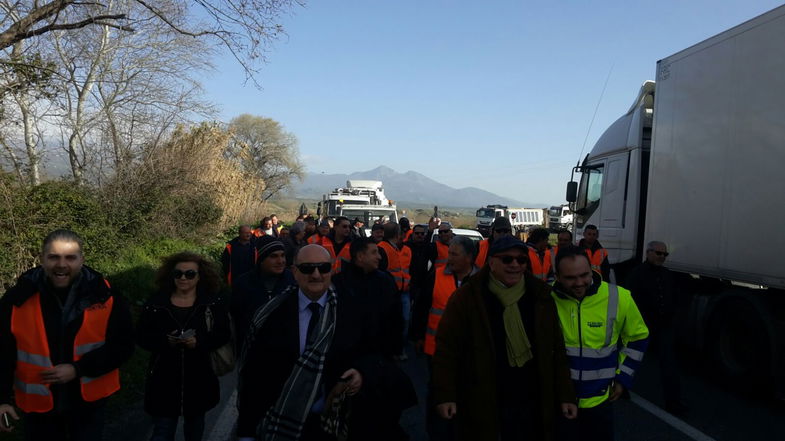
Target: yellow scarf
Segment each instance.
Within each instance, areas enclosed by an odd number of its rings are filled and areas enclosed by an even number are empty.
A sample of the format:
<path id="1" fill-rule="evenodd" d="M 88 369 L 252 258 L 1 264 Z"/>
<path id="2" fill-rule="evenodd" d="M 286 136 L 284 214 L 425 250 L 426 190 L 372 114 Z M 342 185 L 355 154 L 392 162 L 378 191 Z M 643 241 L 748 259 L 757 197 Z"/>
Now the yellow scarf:
<path id="1" fill-rule="evenodd" d="M 504 307 L 503 314 L 503 318 L 506 337 L 506 344 L 508 359 L 511 367 L 522 367 L 527 362 L 533 358 L 530 342 L 528 338 L 525 330 L 517 303 L 525 292 L 525 282 L 523 277 L 515 286 L 507 287 L 491 274 L 488 287 Z"/>

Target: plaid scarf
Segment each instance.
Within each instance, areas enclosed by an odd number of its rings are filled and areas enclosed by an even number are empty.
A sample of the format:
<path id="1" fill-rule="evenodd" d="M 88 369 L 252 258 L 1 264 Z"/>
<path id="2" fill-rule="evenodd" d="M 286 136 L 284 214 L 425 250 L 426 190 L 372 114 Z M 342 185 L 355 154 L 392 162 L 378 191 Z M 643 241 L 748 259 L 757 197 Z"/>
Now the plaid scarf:
<path id="1" fill-rule="evenodd" d="M 337 298 L 334 288 L 329 287 L 327 304 L 318 321 L 318 333 L 312 345 L 307 346 L 297 361 L 281 392 L 276 404 L 268 411 L 258 428 L 257 438 L 264 441 L 299 440 L 304 424 L 312 406 L 320 393 L 326 356 L 332 341 L 336 324 Z M 255 335 L 269 316 L 283 301 L 287 297 L 299 288 L 293 286 L 272 299 L 256 312 L 248 338 L 241 359 L 245 360 L 245 349 L 249 347 Z"/>

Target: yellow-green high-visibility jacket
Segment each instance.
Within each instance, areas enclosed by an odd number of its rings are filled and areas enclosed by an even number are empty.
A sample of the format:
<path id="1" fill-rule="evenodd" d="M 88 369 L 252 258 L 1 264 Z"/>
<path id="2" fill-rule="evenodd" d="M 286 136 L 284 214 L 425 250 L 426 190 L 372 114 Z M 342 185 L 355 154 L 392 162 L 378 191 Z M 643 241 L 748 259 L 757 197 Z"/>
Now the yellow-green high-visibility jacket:
<path id="1" fill-rule="evenodd" d="M 559 285 L 555 283 L 552 295 L 555 300 L 563 334 L 572 377 L 580 408 L 589 408 L 597 406 L 608 399 L 611 385 L 614 380 L 620 382 L 626 389 L 630 389 L 635 371 L 641 362 L 648 342 L 648 330 L 629 291 L 621 287 L 603 282 L 599 283 L 600 278 L 595 278 L 594 288 L 580 301 L 559 290 Z"/>

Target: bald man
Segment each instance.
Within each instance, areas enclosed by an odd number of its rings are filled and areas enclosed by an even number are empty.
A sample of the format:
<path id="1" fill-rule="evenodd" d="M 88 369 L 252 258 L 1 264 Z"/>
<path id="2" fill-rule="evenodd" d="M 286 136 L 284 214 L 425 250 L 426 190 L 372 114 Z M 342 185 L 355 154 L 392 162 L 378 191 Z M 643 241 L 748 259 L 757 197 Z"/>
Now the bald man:
<path id="1" fill-rule="evenodd" d="M 252 324 L 246 352 L 241 354 L 240 385 L 244 399 L 238 403 L 238 436 L 240 440 L 265 439 L 265 434 L 277 432 L 292 432 L 301 433 L 300 441 L 334 440 L 335 437 L 322 431 L 320 421 L 332 398 L 345 394 L 351 396 L 362 391 L 364 378 L 378 359 L 369 338 L 372 334 L 367 314 L 362 313 L 361 307 L 349 298 L 339 296 L 331 286 L 332 260 L 330 253 L 319 244 L 310 244 L 302 248 L 296 256 L 293 272 L 296 284 L 272 299 L 257 311 Z"/>

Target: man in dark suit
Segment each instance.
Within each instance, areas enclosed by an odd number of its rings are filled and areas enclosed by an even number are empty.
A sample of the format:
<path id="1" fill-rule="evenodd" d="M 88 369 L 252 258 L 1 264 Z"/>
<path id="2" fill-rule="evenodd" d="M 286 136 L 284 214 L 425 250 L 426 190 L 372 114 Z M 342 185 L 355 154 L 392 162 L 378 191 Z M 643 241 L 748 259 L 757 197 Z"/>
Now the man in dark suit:
<path id="1" fill-rule="evenodd" d="M 242 413 L 238 423 L 238 439 L 298 439 L 305 441 L 334 440 L 332 436 L 322 431 L 320 423 L 321 415 L 329 408 L 333 398 L 342 395 L 353 396 L 362 389 L 365 375 L 371 372 L 375 362 L 368 315 L 362 313 L 363 309 L 350 299 L 340 298 L 331 287 L 332 260 L 328 251 L 320 245 L 313 244 L 303 247 L 297 254 L 293 273 L 297 284 L 272 299 L 258 310 L 251 325 L 253 336 L 241 358 L 240 375 L 245 401 L 237 404 Z"/>

